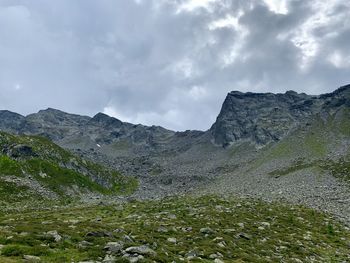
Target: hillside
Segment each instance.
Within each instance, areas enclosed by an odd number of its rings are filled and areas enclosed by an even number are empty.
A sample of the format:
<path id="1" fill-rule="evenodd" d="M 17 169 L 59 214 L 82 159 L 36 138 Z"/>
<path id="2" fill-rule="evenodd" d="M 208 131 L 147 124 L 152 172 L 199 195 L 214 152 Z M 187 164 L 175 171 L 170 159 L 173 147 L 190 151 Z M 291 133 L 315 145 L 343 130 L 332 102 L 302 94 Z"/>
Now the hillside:
<path id="1" fill-rule="evenodd" d="M 1 198 L 0 205 L 4 205 L 15 202 L 24 201 L 29 203 L 36 200 L 39 201 L 44 199 L 54 201 L 59 201 L 71 199 L 78 199 L 84 196 L 129 194 L 136 189 L 136 183 L 135 179 L 125 177 L 115 171 L 109 170 L 101 166 L 90 161 L 87 161 L 68 152 L 45 138 L 36 136 L 12 135 L 1 131 L 0 136 L 0 192 Z"/>

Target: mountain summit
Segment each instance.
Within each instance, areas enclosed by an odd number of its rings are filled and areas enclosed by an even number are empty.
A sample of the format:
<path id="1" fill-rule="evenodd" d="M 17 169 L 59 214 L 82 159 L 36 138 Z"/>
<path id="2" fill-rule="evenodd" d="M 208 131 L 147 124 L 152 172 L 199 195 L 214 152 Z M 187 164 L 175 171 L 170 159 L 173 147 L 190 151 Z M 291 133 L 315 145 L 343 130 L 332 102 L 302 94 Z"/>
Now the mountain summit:
<path id="1" fill-rule="evenodd" d="M 342 107 L 348 107 L 350 102 L 350 85 L 346 85 L 331 93 L 318 96 L 311 96 L 303 93 L 299 94 L 293 91 L 288 91 L 283 94 L 261 93 L 243 93 L 236 91 L 230 92 L 227 96 L 224 102 L 220 113 L 216 121 L 210 130 L 215 142 L 220 145 L 226 146 L 238 141 L 245 140 L 249 140 L 259 145 L 264 145 L 270 142 L 278 141 L 284 137 L 292 130 L 302 124 L 307 122 L 314 116 L 323 112 L 330 112 L 335 111 Z"/>

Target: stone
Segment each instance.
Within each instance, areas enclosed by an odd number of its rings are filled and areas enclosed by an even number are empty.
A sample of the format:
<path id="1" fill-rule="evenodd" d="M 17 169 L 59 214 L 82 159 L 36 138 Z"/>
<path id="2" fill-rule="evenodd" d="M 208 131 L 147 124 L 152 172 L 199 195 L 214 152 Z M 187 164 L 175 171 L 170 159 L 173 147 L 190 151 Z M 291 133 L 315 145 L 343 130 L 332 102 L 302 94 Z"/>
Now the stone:
<path id="1" fill-rule="evenodd" d="M 25 261 L 36 262 L 41 262 L 41 261 L 40 257 L 29 255 L 24 255 L 23 258 Z"/>
<path id="2" fill-rule="evenodd" d="M 92 243 L 84 240 L 84 241 L 79 242 L 78 244 L 78 248 L 83 249 L 85 249 L 93 245 Z"/>
<path id="3" fill-rule="evenodd" d="M 112 237 L 112 234 L 108 232 L 102 231 L 95 231 L 91 232 L 88 232 L 86 235 L 86 237 Z"/>
<path id="4" fill-rule="evenodd" d="M 166 227 L 162 226 L 160 226 L 157 231 L 163 233 L 167 233 L 168 231 L 168 229 Z"/>
<path id="5" fill-rule="evenodd" d="M 265 227 L 270 227 L 271 226 L 270 223 L 266 222 L 261 222 L 261 225 Z"/>
<path id="6" fill-rule="evenodd" d="M 175 214 L 169 214 L 168 217 L 170 219 L 176 219 L 177 218 Z"/>
<path id="7" fill-rule="evenodd" d="M 172 238 L 170 237 L 166 240 L 170 243 L 176 244 L 177 243 L 177 239 L 176 238 Z"/>
<path id="8" fill-rule="evenodd" d="M 52 236 L 54 238 L 55 242 L 59 242 L 63 239 L 62 238 L 58 233 L 56 230 L 52 230 L 54 231 L 49 231 L 45 234 Z"/>
<path id="9" fill-rule="evenodd" d="M 116 257 L 112 255 L 106 255 L 102 262 L 105 263 L 115 263 L 116 261 Z"/>
<path id="10" fill-rule="evenodd" d="M 244 223 L 239 223 L 237 224 L 240 228 L 244 228 Z"/>
<path id="11" fill-rule="evenodd" d="M 128 235 L 124 235 L 123 238 L 122 238 L 125 243 L 130 243 L 134 242 L 134 239 Z"/>
<path id="12" fill-rule="evenodd" d="M 217 245 L 222 248 L 225 248 L 226 247 L 226 243 L 227 242 L 223 241 L 217 244 Z"/>
<path id="13" fill-rule="evenodd" d="M 124 257 L 122 258 L 127 258 L 130 263 L 134 263 L 138 262 L 143 259 L 145 258 L 141 255 L 136 255 L 126 254 L 122 256 Z"/>
<path id="14" fill-rule="evenodd" d="M 73 224 L 74 226 L 74 224 L 78 224 L 80 221 L 79 220 L 71 219 L 66 222 Z"/>
<path id="15" fill-rule="evenodd" d="M 196 251 L 192 250 L 190 251 L 189 252 L 185 254 L 185 257 L 188 259 L 192 259 L 198 256 L 198 253 Z"/>
<path id="16" fill-rule="evenodd" d="M 202 234 L 211 234 L 215 233 L 215 231 L 208 227 L 204 228 L 201 228 L 200 231 Z"/>
<path id="17" fill-rule="evenodd" d="M 194 229 L 191 227 L 183 227 L 180 229 L 184 232 L 190 232 Z"/>
<path id="18" fill-rule="evenodd" d="M 119 254 L 122 250 L 124 246 L 124 243 L 120 241 L 116 242 L 108 242 L 104 248 L 108 253 L 114 255 Z"/>
<path id="19" fill-rule="evenodd" d="M 31 146 L 25 145 L 20 144 L 15 146 L 14 146 L 9 154 L 12 158 L 27 157 L 34 157 L 38 156 L 33 150 Z"/>
<path id="20" fill-rule="evenodd" d="M 223 263 L 225 262 L 220 259 L 216 258 L 214 261 L 214 263 Z"/>
<path id="21" fill-rule="evenodd" d="M 130 247 L 125 250 L 128 253 L 132 253 L 142 255 L 149 255 L 153 256 L 157 254 L 157 253 L 146 245 L 144 245 L 140 246 Z"/>
<path id="22" fill-rule="evenodd" d="M 238 237 L 241 238 L 248 240 L 251 240 L 252 238 L 252 236 L 248 234 L 244 233 L 240 233 L 239 232 Z"/>

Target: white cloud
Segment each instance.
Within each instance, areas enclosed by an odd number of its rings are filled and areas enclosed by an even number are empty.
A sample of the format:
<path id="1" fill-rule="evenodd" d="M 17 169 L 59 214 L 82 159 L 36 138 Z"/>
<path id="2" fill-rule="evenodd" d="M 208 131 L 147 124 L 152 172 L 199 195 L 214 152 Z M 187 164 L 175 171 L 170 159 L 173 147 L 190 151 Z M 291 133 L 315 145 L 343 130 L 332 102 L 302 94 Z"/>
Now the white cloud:
<path id="1" fill-rule="evenodd" d="M 313 10 L 313 12 L 300 27 L 299 29 L 294 30 L 292 40 L 296 47 L 300 49 L 302 54 L 301 59 L 301 63 L 300 65 L 302 70 L 308 70 L 310 65 L 317 55 L 324 39 L 319 39 L 314 33 L 315 29 L 334 25 L 335 24 L 343 19 L 342 15 L 338 17 L 333 15 L 334 9 L 342 2 L 338 0 L 322 1 L 324 0 L 316 0 L 310 3 Z M 336 36 L 337 32 L 332 32 L 328 37 Z"/>
<path id="2" fill-rule="evenodd" d="M 183 3 L 178 6 L 178 8 L 177 12 L 188 11 L 190 12 L 196 10 L 194 9 L 203 8 L 208 9 L 210 5 L 211 4 L 216 2 L 218 0 L 185 0 Z"/>
<path id="3" fill-rule="evenodd" d="M 207 90 L 203 87 L 198 86 L 194 86 L 190 88 L 189 94 L 192 99 L 196 101 L 198 101 L 204 99 L 208 94 Z"/>
<path id="4" fill-rule="evenodd" d="M 288 5 L 288 0 L 263 0 L 267 6 L 268 6 L 271 11 L 280 14 L 287 14 L 288 12 L 288 8 L 287 3 Z"/>
<path id="5" fill-rule="evenodd" d="M 344 55 L 337 51 L 333 52 L 335 53 L 330 54 L 330 55 L 328 58 L 329 61 L 337 68 L 346 68 L 350 67 L 350 55 Z"/>

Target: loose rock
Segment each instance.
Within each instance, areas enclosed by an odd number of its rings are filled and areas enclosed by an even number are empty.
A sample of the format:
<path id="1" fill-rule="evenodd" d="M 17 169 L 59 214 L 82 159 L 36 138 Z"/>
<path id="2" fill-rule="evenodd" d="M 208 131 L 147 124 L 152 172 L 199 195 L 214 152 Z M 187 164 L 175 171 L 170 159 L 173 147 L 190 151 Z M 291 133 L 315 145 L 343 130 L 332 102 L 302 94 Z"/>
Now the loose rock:
<path id="1" fill-rule="evenodd" d="M 128 253 L 133 253 L 141 255 L 152 255 L 150 256 L 156 255 L 156 252 L 150 248 L 146 245 L 141 245 L 143 246 L 134 247 L 130 247 L 125 250 Z"/>

